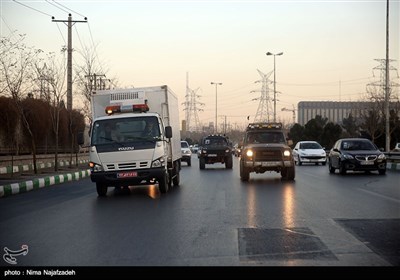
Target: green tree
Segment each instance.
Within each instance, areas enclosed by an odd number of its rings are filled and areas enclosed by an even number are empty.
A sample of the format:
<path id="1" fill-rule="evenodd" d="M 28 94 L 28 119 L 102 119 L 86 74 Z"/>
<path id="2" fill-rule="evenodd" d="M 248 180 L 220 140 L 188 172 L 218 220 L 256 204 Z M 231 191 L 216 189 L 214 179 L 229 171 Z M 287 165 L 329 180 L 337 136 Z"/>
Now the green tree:
<path id="1" fill-rule="evenodd" d="M 327 149 L 330 149 L 339 138 L 341 138 L 342 134 L 342 130 L 341 126 L 332 122 L 328 122 L 324 127 L 321 136 L 320 144 Z"/>
<path id="2" fill-rule="evenodd" d="M 318 115 L 313 119 L 309 120 L 305 126 L 304 133 L 304 139 L 302 140 L 311 140 L 319 142 L 321 142 L 321 136 L 324 127 L 327 122 L 328 118 L 323 118 L 319 115 Z"/>
<path id="3" fill-rule="evenodd" d="M 343 121 L 342 125 L 343 129 L 345 129 L 346 132 L 345 136 L 348 137 L 355 137 L 359 136 L 359 132 L 358 131 L 359 127 L 356 122 L 356 119 L 354 118 L 353 117 L 351 113 L 350 113 L 348 118 L 344 118 Z"/>
<path id="4" fill-rule="evenodd" d="M 288 134 L 289 140 L 290 138 L 293 142 L 295 144 L 300 141 L 304 139 L 304 127 L 297 123 L 291 127 L 289 132 Z"/>

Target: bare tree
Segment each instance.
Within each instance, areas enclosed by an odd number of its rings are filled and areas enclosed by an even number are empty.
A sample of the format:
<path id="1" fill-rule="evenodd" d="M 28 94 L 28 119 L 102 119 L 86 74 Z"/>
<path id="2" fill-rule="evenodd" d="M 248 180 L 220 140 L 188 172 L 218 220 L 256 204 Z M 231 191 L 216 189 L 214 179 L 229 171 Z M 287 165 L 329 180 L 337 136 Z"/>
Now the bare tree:
<path id="1" fill-rule="evenodd" d="M 33 159 L 34 172 L 37 173 L 36 158 L 36 144 L 34 135 L 31 127 L 29 123 L 22 104 L 22 100 L 32 93 L 34 76 L 33 65 L 38 56 L 43 50 L 27 47 L 23 42 L 26 36 L 24 35 L 13 36 L 9 37 L 0 37 L 0 66 L 1 86 L 0 92 L 6 96 L 11 96 L 21 117 L 22 122 L 30 136 L 30 143 Z"/>
<path id="2" fill-rule="evenodd" d="M 52 127 L 55 139 L 54 167 L 56 172 L 58 169 L 59 135 L 60 123 L 60 113 L 64 106 L 64 99 L 66 95 L 66 76 L 67 68 L 65 63 L 66 61 L 65 57 L 58 61 L 53 53 L 49 53 L 45 59 L 38 60 L 35 64 L 36 83 L 40 88 L 40 94 L 49 104 Z"/>

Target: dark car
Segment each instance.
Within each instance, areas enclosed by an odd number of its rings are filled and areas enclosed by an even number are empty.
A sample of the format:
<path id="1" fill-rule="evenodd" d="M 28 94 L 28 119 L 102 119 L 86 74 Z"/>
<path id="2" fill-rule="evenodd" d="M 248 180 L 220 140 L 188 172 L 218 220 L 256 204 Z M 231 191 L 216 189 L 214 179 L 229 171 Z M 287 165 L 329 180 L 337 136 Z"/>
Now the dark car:
<path id="1" fill-rule="evenodd" d="M 386 172 L 386 157 L 370 140 L 362 138 L 347 138 L 345 139 L 340 139 L 335 143 L 328 156 L 329 168 L 329 173 L 334 173 L 336 169 L 339 169 L 339 173 L 343 175 L 349 170 L 356 171 L 377 171 L 383 176 Z"/>
<path id="2" fill-rule="evenodd" d="M 220 135 L 209 135 L 202 139 L 201 147 L 198 154 L 199 160 L 199 165 L 200 169 L 205 169 L 205 164 L 209 164 L 220 163 L 225 164 L 226 169 L 232 169 L 233 164 L 232 153 L 232 149 L 229 140 L 226 136 Z"/>

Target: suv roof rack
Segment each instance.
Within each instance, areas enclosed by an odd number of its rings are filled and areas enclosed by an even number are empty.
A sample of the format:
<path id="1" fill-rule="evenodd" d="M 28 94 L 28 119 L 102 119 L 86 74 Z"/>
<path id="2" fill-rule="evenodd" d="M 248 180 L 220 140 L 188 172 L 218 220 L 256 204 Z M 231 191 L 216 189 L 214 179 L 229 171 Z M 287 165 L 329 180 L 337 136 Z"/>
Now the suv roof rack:
<path id="1" fill-rule="evenodd" d="M 282 123 L 272 122 L 270 123 L 249 123 L 246 130 L 248 131 L 250 130 L 267 129 L 282 129 L 283 126 Z"/>

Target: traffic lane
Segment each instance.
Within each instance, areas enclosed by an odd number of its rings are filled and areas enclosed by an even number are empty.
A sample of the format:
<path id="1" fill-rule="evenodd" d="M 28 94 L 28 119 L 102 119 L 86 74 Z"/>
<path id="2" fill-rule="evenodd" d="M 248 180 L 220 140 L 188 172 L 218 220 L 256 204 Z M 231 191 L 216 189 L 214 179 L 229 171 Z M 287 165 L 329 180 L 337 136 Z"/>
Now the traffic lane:
<path id="1" fill-rule="evenodd" d="M 298 197 L 308 201 L 304 206 L 308 208 L 312 217 L 340 218 L 340 217 L 355 218 L 367 217 L 372 218 L 398 218 L 400 213 L 399 209 L 400 203 L 399 185 L 397 183 L 399 179 L 399 173 L 391 172 L 383 176 L 378 174 L 350 173 L 344 176 L 337 174 L 330 174 L 326 167 L 318 166 L 301 166 L 296 168 L 296 183 L 302 187 Z"/>
<path id="2" fill-rule="evenodd" d="M 132 195 L 127 195 L 110 192 L 108 197 L 104 199 L 98 199 L 93 183 L 88 182 L 94 187 L 92 193 L 73 200 L 68 199 L 41 210 L 35 209 L 34 213 L 24 211 L 22 215 L 12 217 L 1 223 L 3 228 L 8 228 L 10 234 L 4 236 L 2 245 L 17 248 L 21 243 L 29 245 L 29 254 L 21 260 L 21 265 L 163 265 L 185 263 L 185 259 L 190 259 L 197 255 L 203 257 L 216 256 L 220 259 L 219 263 L 234 264 L 232 260 L 236 258 L 237 245 L 232 242 L 232 251 L 227 254 L 221 251 L 218 244 L 223 244 L 227 237 L 226 229 L 221 225 L 214 229 L 208 228 L 207 223 L 202 223 L 198 220 L 206 220 L 207 212 L 201 210 L 208 207 L 213 208 L 216 202 L 222 199 L 218 196 L 210 195 L 211 200 L 201 202 L 198 195 L 192 200 L 193 208 L 188 210 L 181 209 L 180 202 L 187 202 L 180 197 L 186 185 L 183 179 L 181 186 L 173 189 L 165 195 L 160 196 L 156 186 L 132 187 Z M 76 182 L 75 188 L 86 188 L 87 182 Z M 36 198 L 40 200 L 48 191 L 41 192 Z M 228 256 L 229 261 L 225 261 L 224 255 Z M 232 230 L 228 230 L 230 235 L 234 234 Z M 189 192 L 188 196 L 193 196 L 193 192 Z M 40 204 L 35 206 L 40 209 Z M 216 174 L 216 178 L 221 177 Z"/>
<path id="3" fill-rule="evenodd" d="M 200 172 L 195 161 L 192 167 L 182 168 L 182 176 L 181 187 L 175 188 L 165 195 L 159 196 L 156 186 L 132 187 L 133 196 L 110 192 L 108 198 L 98 200 L 94 185 L 89 181 L 93 189 L 93 193 L 75 201 L 69 200 L 49 208 L 38 221 L 29 212 L 22 222 L 23 226 L 19 228 L 15 225 L 20 223 L 21 219 L 9 219 L 7 225 L 9 229 L 5 244 L 11 240 L 30 245 L 29 256 L 23 257 L 24 265 L 246 265 L 250 264 L 283 265 L 287 264 L 296 265 L 361 265 L 370 264 L 381 265 L 385 263 L 349 234 L 344 233 L 331 219 L 323 217 L 313 217 L 313 212 L 303 206 L 316 197 L 312 195 L 300 196 L 304 188 L 297 183 L 303 176 L 298 174 L 296 182 L 281 182 L 278 174 L 257 174 L 248 184 L 241 184 L 238 175 L 237 161 L 234 165 L 234 170 L 226 170 L 222 164 L 209 165 L 205 170 Z M 290 243 L 299 245 L 286 247 L 292 250 L 288 252 L 282 251 L 271 255 L 268 245 L 279 242 L 279 236 L 286 236 L 290 240 L 300 240 Z M 252 246 L 243 247 L 243 244 L 254 244 L 252 237 L 248 232 L 252 224 L 257 228 L 256 237 L 263 241 L 265 252 L 254 261 L 253 257 L 257 253 Z M 294 256 L 292 251 L 304 251 L 303 256 L 313 256 L 309 249 L 325 249 L 328 255 L 322 255 L 323 259 L 306 259 Z M 323 244 L 341 257 L 336 261 L 331 258 Z M 285 227 L 285 215 L 293 220 L 289 229 Z M 284 196 L 287 201 L 292 201 L 292 206 L 286 208 L 282 205 Z M 292 186 L 292 195 L 285 194 L 285 185 Z M 311 235 L 311 245 L 299 236 Z M 32 235 L 19 235 L 14 232 L 32 232 Z M 289 230 L 293 231 L 296 236 L 288 235 Z M 270 258 L 280 256 L 277 261 Z M 58 215 L 50 214 L 58 211 Z"/>

